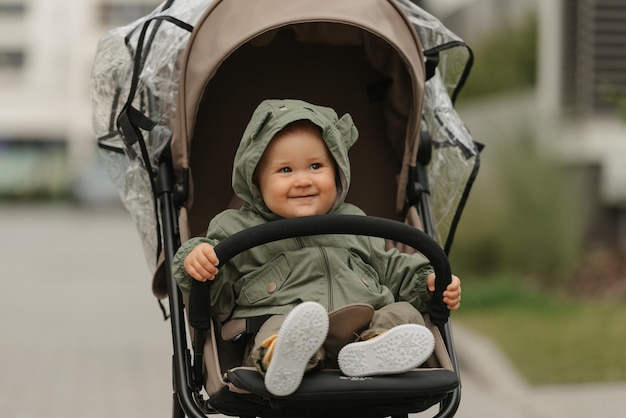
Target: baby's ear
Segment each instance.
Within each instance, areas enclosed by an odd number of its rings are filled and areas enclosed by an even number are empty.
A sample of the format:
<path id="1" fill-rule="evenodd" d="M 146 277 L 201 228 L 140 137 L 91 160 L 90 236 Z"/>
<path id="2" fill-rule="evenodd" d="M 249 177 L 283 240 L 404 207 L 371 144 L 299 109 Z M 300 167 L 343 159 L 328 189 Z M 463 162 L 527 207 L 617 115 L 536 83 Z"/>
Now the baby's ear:
<path id="1" fill-rule="evenodd" d="M 259 107 L 254 113 L 244 132 L 243 137 L 247 140 L 254 140 L 255 138 L 262 129 L 267 122 L 272 116 L 272 110 L 270 106 L 266 106 L 263 108 Z"/>
<path id="2" fill-rule="evenodd" d="M 345 144 L 348 149 L 355 143 L 358 137 L 358 131 L 356 127 L 350 114 L 346 113 L 339 119 L 335 126 L 341 135 Z"/>

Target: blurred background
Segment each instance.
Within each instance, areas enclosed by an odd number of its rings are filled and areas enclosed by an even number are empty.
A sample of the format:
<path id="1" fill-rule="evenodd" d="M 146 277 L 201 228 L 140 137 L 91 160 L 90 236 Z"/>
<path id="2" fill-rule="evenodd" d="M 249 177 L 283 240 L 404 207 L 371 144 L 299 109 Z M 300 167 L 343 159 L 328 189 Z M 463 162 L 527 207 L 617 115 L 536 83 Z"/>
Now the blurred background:
<path id="1" fill-rule="evenodd" d="M 626 382 L 626 190 L 626 2 L 619 0 L 425 0 L 417 2 L 468 43 L 474 52 L 474 65 L 456 106 L 476 140 L 485 144 L 480 172 L 460 224 L 450 256 L 454 272 L 464 281 L 463 308 L 454 317 L 460 326 L 493 343 L 530 387 Z M 96 376 L 85 372 L 90 357 L 68 358 L 65 350 L 70 344 L 86 353 L 95 350 L 127 368 L 140 388 L 151 382 L 153 391 L 168 394 L 169 330 L 150 292 L 150 279 L 140 242 L 99 158 L 91 122 L 90 73 L 98 41 L 109 29 L 128 24 L 153 10 L 161 2 L 150 0 L 0 0 L 0 224 L 2 228 L 2 331 L 0 384 L 17 389 L 0 394 L 0 415 L 9 417 L 34 416 L 34 409 L 22 408 L 40 389 L 70 392 L 83 384 L 67 382 L 78 373 L 85 383 L 112 372 L 102 363 Z M 45 361 L 62 365 L 63 375 L 39 381 L 32 361 L 13 361 L 28 345 L 36 358 L 44 338 L 68 343 L 42 347 L 52 352 Z M 67 273 L 59 280 L 63 289 L 42 279 L 52 274 L 27 268 L 40 262 L 42 252 L 47 263 Z M 81 292 L 80 280 L 109 282 L 82 290 L 93 297 L 86 301 L 72 298 L 71 292 Z M 161 417 L 170 413 L 168 395 L 150 405 Z M 96 261 L 76 279 L 75 258 Z M 75 415 L 67 408 L 64 416 L 109 416 L 91 407 Z M 95 223 L 108 233 L 90 243 Z M 126 403 L 130 394 L 115 392 L 113 399 Z M 148 340 L 155 350 L 148 355 L 142 347 Z M 122 326 L 142 332 L 120 335 Z M 107 344 L 110 335 L 128 345 Z M 92 324 L 107 318 L 107 330 Z M 145 414 L 145 407 L 137 404 L 137 415 Z M 46 404 L 35 410 L 46 416 Z M 40 291 L 34 296 L 30 293 L 37 283 Z M 55 330 L 42 333 L 42 326 Z"/>

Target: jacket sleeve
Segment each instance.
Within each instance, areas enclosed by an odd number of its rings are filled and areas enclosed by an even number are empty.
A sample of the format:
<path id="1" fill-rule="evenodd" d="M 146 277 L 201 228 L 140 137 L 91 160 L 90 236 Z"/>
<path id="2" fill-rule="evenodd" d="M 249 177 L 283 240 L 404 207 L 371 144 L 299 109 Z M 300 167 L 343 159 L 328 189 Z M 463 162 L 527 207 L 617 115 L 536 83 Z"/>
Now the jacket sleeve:
<path id="1" fill-rule="evenodd" d="M 202 243 L 207 243 L 214 246 L 231 234 L 223 228 L 224 219 L 232 215 L 228 215 L 226 210 L 212 219 L 208 226 L 207 237 L 198 237 L 190 239 L 181 245 L 174 257 L 172 263 L 172 272 L 177 283 L 183 294 L 188 298 L 193 278 L 184 270 L 184 261 L 188 254 L 198 245 Z M 230 313 L 234 305 L 235 297 L 233 284 L 238 278 L 238 272 L 228 263 L 221 267 L 211 285 L 211 305 L 214 313 L 219 314 Z"/>
<path id="2" fill-rule="evenodd" d="M 197 246 L 202 243 L 207 243 L 212 245 L 216 245 L 216 240 L 202 237 L 196 237 L 190 239 L 181 245 L 181 246 L 173 257 L 172 266 L 172 273 L 179 287 L 185 296 L 188 296 L 193 278 L 187 273 L 184 267 L 184 261 L 188 254 Z"/>
<path id="3" fill-rule="evenodd" d="M 375 237 L 362 237 L 368 241 L 363 244 L 369 250 L 358 255 L 375 269 L 380 279 L 380 283 L 389 288 L 397 301 L 407 301 L 417 308 L 421 312 L 427 312 L 430 307 L 431 295 L 427 287 L 427 277 L 433 270 L 428 260 L 419 253 L 413 254 L 403 253 L 394 248 L 386 252 L 384 239 Z M 342 214 L 366 215 L 363 211 L 354 205 L 344 204 L 340 209 Z"/>
<path id="4" fill-rule="evenodd" d="M 418 253 L 414 254 L 409 254 L 403 253 L 394 248 L 387 251 L 384 250 L 384 240 L 377 238 L 371 238 L 370 240 L 372 259 L 372 263 L 379 272 L 381 283 L 390 289 L 397 301 L 407 301 L 417 308 L 421 312 L 427 312 L 430 307 L 431 295 L 427 286 L 427 279 L 429 275 L 433 270 L 428 260 Z"/>

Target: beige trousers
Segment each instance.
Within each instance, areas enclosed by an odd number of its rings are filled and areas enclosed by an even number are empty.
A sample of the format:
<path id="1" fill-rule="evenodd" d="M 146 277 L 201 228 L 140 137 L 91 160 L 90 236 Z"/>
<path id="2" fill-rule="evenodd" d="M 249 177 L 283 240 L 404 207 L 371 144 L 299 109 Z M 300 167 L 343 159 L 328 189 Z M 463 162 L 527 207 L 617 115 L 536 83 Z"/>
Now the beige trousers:
<path id="1" fill-rule="evenodd" d="M 370 326 L 359 334 L 355 333 L 355 342 L 370 339 L 396 326 L 404 324 L 417 324 L 424 325 L 424 320 L 420 312 L 408 302 L 394 302 L 375 311 Z M 244 359 L 243 366 L 255 367 L 262 372 L 260 365 L 262 357 L 262 350 L 261 343 L 268 338 L 277 334 L 286 316 L 287 315 L 274 315 L 267 320 L 261 327 L 255 336 L 249 342 Z M 323 345 L 311 358 L 306 368 L 307 371 L 320 367 L 324 367 L 324 362 L 326 355 Z M 331 364 L 337 359 L 330 359 Z"/>

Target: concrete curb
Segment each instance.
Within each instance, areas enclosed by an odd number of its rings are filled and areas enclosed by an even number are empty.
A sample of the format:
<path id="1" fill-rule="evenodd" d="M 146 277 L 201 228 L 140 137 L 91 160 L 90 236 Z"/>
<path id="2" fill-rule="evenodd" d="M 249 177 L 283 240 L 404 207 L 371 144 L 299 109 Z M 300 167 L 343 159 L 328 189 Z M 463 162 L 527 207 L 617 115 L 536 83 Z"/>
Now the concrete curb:
<path id="1" fill-rule="evenodd" d="M 461 404 L 457 416 L 465 418 L 472 417 L 495 417 L 499 416 L 529 418 L 586 418 L 592 416 L 618 416 L 626 390 L 626 382 L 547 385 L 532 386 L 528 384 L 494 343 L 464 326 L 454 323 L 453 330 L 462 383 Z"/>
<path id="2" fill-rule="evenodd" d="M 524 379 L 520 376 L 511 363 L 497 347 L 489 340 L 461 325 L 454 323 L 453 328 L 457 357 L 461 373 L 461 380 L 464 387 L 468 384 L 477 385 L 481 391 L 489 392 L 492 396 L 509 405 L 511 409 L 522 411 L 524 416 L 541 418 L 548 417 L 529 400 L 532 396 L 532 389 Z"/>

